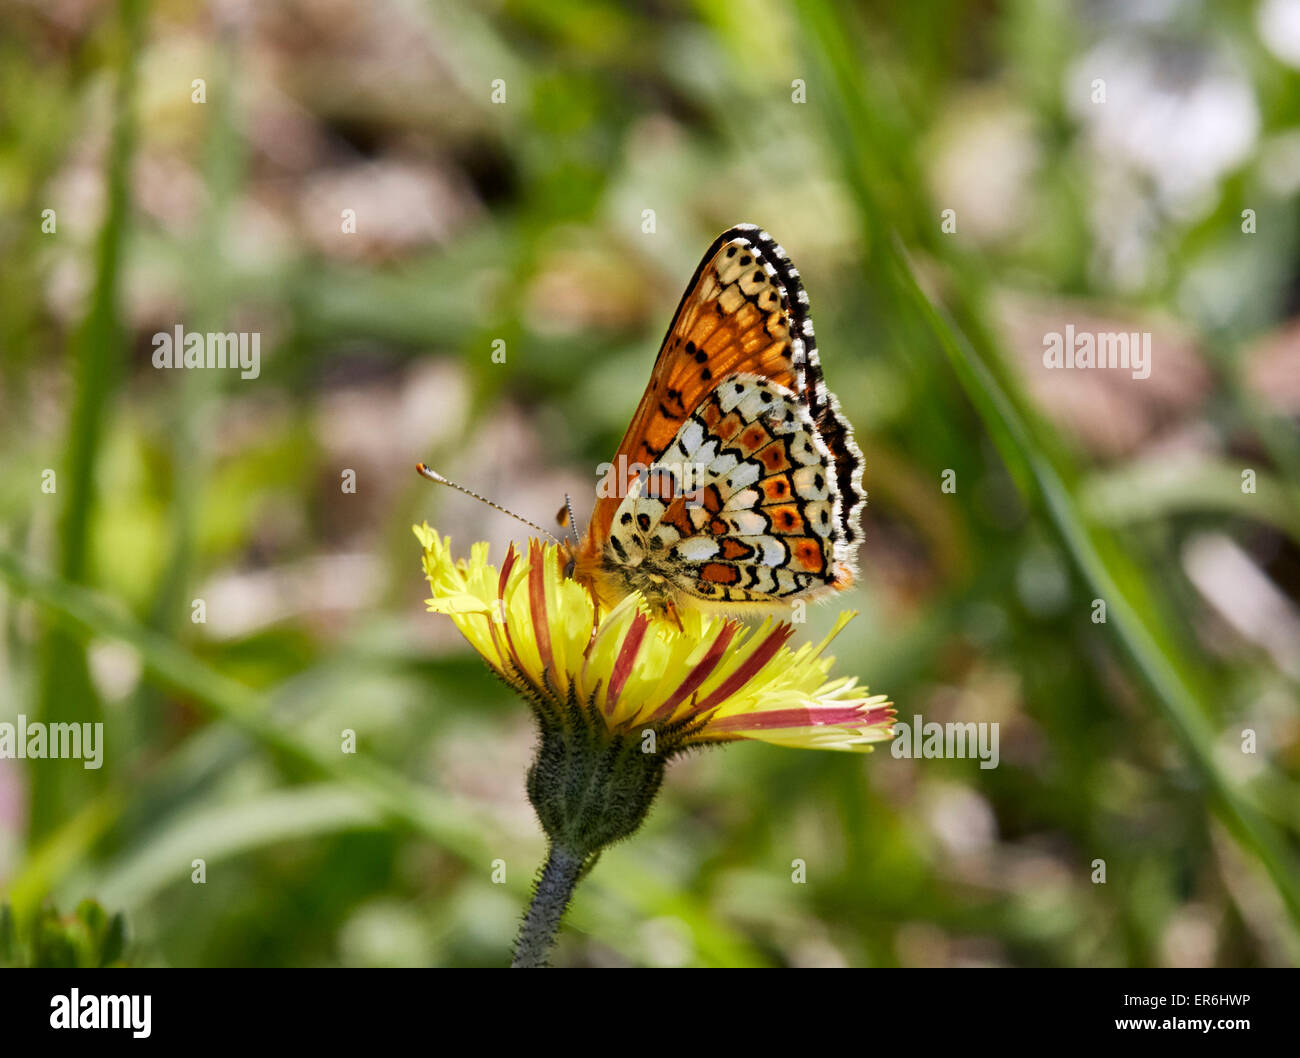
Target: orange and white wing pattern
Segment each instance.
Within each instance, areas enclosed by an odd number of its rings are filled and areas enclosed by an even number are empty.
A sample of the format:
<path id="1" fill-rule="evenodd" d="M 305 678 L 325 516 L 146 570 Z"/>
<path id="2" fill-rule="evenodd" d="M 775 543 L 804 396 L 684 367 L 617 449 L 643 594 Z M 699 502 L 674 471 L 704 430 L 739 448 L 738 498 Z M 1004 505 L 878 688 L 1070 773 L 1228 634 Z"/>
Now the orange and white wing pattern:
<path id="1" fill-rule="evenodd" d="M 850 578 L 851 548 L 836 523 L 838 497 L 834 493 L 832 459 L 804 403 L 785 387 L 752 374 L 733 374 L 701 403 L 644 480 L 635 483 L 616 514 L 609 545 L 622 564 L 660 570 L 668 583 L 689 598 L 721 604 L 769 604 L 797 597 L 811 597 Z"/>
<path id="2" fill-rule="evenodd" d="M 640 589 L 650 598 L 735 604 L 771 604 L 847 586 L 854 576 L 862 504 L 862 460 L 848 424 L 822 378 L 806 296 L 796 271 L 780 246 L 756 225 L 741 225 L 724 232 L 706 253 L 684 295 L 657 358 L 649 384 L 603 484 L 579 564 L 609 597 Z"/>

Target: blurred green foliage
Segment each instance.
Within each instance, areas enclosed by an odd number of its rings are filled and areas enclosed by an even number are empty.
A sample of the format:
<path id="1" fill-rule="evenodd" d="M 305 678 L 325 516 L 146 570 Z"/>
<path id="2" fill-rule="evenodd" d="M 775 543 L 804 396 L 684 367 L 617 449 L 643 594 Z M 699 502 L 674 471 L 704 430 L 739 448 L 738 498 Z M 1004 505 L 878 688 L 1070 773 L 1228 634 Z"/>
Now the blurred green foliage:
<path id="1" fill-rule="evenodd" d="M 809 287 L 826 376 L 859 432 L 870 495 L 857 619 L 835 644 L 841 667 L 895 700 L 901 717 L 1000 723 L 1001 766 L 730 747 L 676 764 L 645 832 L 606 854 L 580 893 L 556 959 L 561 965 L 1288 964 L 1300 957 L 1300 723 L 1294 629 L 1300 590 L 1297 290 L 1299 74 L 1252 4 L 1179 7 L 1160 14 L 1050 0 L 921 4 L 560 2 L 196 5 L 130 0 L 118 5 L 0 5 L 0 623 L 0 715 L 105 723 L 104 768 L 68 761 L 0 761 L 0 883 L 20 922 L 93 895 L 131 920 L 134 962 L 188 965 L 502 965 L 543 845 L 522 793 L 531 740 L 527 715 L 424 607 L 413 521 L 501 547 L 515 526 L 414 478 L 419 458 L 539 521 L 571 491 L 579 515 L 635 404 L 681 286 L 715 233 L 740 220 L 762 223 L 782 240 Z M 1040 336 L 1068 323 L 1155 335 L 1151 380 L 1046 377 Z M 174 328 L 262 333 L 261 376 L 154 370 L 150 337 Z M 77 966 L 103 949 L 67 942 Z"/>
<path id="2" fill-rule="evenodd" d="M 55 909 L 47 907 L 37 912 L 26 929 L 20 929 L 9 904 L 0 905 L 0 967 L 81 968 L 118 967 L 126 965 L 123 958 L 127 943 L 125 919 L 121 912 L 111 916 L 94 900 L 83 900 L 72 915 L 60 916 Z"/>

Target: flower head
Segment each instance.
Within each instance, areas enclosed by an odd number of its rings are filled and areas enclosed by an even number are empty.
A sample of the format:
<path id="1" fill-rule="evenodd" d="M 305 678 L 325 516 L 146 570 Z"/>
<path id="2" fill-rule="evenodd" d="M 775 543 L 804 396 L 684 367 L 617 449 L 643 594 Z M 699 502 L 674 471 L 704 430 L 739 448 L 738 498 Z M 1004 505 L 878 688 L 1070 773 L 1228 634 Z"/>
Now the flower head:
<path id="1" fill-rule="evenodd" d="M 794 628 L 767 620 L 755 628 L 731 619 L 684 610 L 679 623 L 651 615 L 635 593 L 605 612 L 596 605 L 587 589 L 565 575 L 561 550 L 533 539 L 526 557 L 512 546 L 499 570 L 488 562 L 488 545 L 476 542 L 468 560 L 453 560 L 448 541 L 426 525 L 414 527 L 424 551 L 424 569 L 433 593 L 428 610 L 448 615 L 479 654 L 542 715 L 588 714 L 611 733 L 639 737 L 654 730 L 660 755 L 695 745 L 749 739 L 796 747 L 861 750 L 891 738 L 894 713 L 885 695 L 868 696 L 852 677 L 828 678 L 833 659 L 823 655 L 829 642 L 854 615 L 845 613 L 822 644 L 787 648 Z"/>

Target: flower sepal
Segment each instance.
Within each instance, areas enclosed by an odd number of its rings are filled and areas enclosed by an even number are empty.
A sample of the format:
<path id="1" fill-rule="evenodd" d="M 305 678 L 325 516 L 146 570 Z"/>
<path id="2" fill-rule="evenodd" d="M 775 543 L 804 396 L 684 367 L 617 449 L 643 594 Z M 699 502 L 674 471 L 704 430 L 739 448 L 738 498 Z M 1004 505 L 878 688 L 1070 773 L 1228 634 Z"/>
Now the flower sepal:
<path id="1" fill-rule="evenodd" d="M 595 704 L 581 705 L 571 698 L 566 710 L 534 708 L 540 732 L 537 754 L 527 776 L 527 792 L 549 842 L 548 854 L 517 941 L 512 965 L 516 967 L 546 967 L 557 929 L 577 883 L 591 869 L 606 846 L 631 836 L 643 823 L 662 783 L 668 758 L 683 748 L 680 741 L 660 742 L 661 731 L 649 726 L 640 732 L 610 730 Z"/>
<path id="2" fill-rule="evenodd" d="M 566 717 L 538 712 L 540 738 L 536 757 L 527 775 L 527 792 L 543 828 L 553 846 L 560 847 L 587 862 L 607 846 L 632 835 L 641 826 L 662 783 L 671 746 L 661 746 L 658 732 L 650 727 L 641 732 L 612 732 L 595 706 L 574 704 Z"/>

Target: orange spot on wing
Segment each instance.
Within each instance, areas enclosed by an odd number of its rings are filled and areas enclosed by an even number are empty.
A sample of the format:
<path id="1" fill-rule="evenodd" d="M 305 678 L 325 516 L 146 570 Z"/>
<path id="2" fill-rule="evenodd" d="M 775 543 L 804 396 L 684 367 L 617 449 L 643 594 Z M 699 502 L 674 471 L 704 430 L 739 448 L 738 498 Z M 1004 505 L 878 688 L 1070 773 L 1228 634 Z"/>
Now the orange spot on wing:
<path id="1" fill-rule="evenodd" d="M 669 505 L 662 518 L 662 522 L 673 527 L 684 537 L 693 535 L 694 529 L 687 512 L 685 496 L 679 496 Z"/>
<path id="2" fill-rule="evenodd" d="M 729 537 L 723 539 L 721 543 L 721 553 L 724 558 L 733 561 L 738 559 L 751 557 L 754 553 L 753 548 L 740 542 L 734 538 Z"/>
<path id="3" fill-rule="evenodd" d="M 825 560 L 821 546 L 816 539 L 808 536 L 787 541 L 790 549 L 791 563 L 798 571 L 821 574 L 825 568 Z"/>
<path id="4" fill-rule="evenodd" d="M 739 579 L 739 572 L 736 567 L 721 563 L 707 563 L 700 568 L 700 580 L 713 584 L 729 585 L 737 583 Z"/>
<path id="5" fill-rule="evenodd" d="M 765 500 L 768 504 L 788 501 L 792 493 L 789 476 L 783 474 L 764 479 L 761 484 Z"/>
<path id="6" fill-rule="evenodd" d="M 784 443 L 775 441 L 769 444 L 758 453 L 758 458 L 768 475 L 781 473 L 791 468 Z"/>
<path id="7" fill-rule="evenodd" d="M 712 430 L 713 434 L 724 441 L 730 441 L 741 429 L 743 424 L 738 415 L 733 412 L 722 418 Z"/>
<path id="8" fill-rule="evenodd" d="M 738 444 L 744 455 L 748 457 L 770 441 L 771 437 L 761 425 L 755 424 L 747 429 L 739 440 Z"/>
<path id="9" fill-rule="evenodd" d="M 768 508 L 765 512 L 771 520 L 772 532 L 779 534 L 801 533 L 806 529 L 803 515 L 795 504 L 784 504 Z"/>

